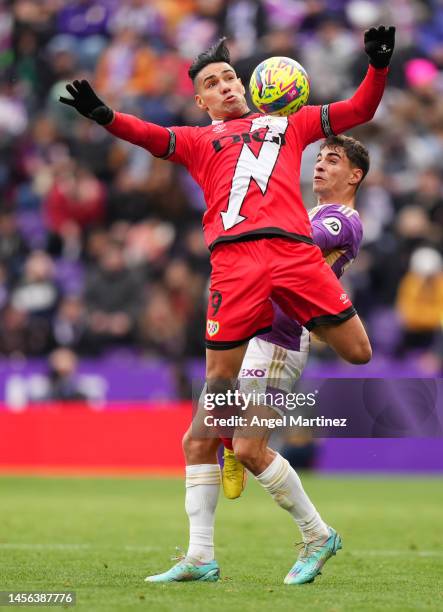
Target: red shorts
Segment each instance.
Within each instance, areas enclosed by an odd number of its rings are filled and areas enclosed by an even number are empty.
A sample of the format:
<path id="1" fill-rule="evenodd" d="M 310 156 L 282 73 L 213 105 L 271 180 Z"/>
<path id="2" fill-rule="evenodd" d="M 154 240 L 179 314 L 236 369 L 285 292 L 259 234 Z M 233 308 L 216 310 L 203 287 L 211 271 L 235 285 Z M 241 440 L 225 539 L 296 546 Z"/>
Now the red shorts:
<path id="1" fill-rule="evenodd" d="M 229 349 L 242 344 L 257 335 L 270 330 L 273 318 L 272 298 L 286 314 L 310 330 L 317 325 L 340 323 L 354 316 L 356 312 L 350 300 L 317 246 L 298 241 L 278 237 L 250 241 L 219 244 L 211 254 L 212 271 L 207 315 L 206 344 L 209 349 Z"/>

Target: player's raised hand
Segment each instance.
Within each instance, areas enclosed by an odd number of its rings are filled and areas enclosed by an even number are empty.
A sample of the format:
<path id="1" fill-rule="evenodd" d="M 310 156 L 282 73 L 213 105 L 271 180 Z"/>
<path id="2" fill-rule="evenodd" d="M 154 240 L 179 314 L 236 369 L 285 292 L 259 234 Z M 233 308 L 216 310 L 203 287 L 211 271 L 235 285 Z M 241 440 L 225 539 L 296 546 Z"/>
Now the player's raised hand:
<path id="1" fill-rule="evenodd" d="M 364 36 L 364 43 L 365 51 L 369 57 L 370 64 L 376 68 L 386 68 L 389 64 L 394 50 L 395 42 L 395 27 L 393 26 L 386 27 L 380 24 L 377 28 L 373 27 L 365 31 Z"/>
<path id="2" fill-rule="evenodd" d="M 86 117 L 94 120 L 100 124 L 105 125 L 111 122 L 113 118 L 113 112 L 96 94 L 88 81 L 84 80 L 80 81 L 74 80 L 72 84 L 66 85 L 67 91 L 71 94 L 72 98 L 59 97 L 59 101 L 76 109 L 81 114 Z"/>

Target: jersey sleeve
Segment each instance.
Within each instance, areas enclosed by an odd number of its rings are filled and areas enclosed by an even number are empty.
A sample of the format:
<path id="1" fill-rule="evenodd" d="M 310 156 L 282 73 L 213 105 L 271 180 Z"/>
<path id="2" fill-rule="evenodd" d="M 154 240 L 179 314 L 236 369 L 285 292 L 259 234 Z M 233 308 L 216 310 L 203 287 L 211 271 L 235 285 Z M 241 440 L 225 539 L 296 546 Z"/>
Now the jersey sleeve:
<path id="1" fill-rule="evenodd" d="M 189 127 L 176 127 L 168 128 L 144 121 L 132 115 L 123 113 L 115 112 L 113 121 L 105 127 L 111 134 L 141 147 L 149 151 L 154 156 L 183 164 L 188 167 L 194 157 L 191 153 L 194 149 L 194 135 L 197 128 Z"/>
<path id="2" fill-rule="evenodd" d="M 303 148 L 309 144 L 325 137 L 326 132 L 323 126 L 322 118 L 323 106 L 311 106 L 309 105 L 302 108 L 301 110 L 294 114 L 289 116 L 289 120 L 290 124 L 294 125 L 297 135 L 300 139 Z"/>
<path id="3" fill-rule="evenodd" d="M 380 103 L 386 83 L 388 68 L 376 69 L 370 65 L 364 79 L 352 97 L 346 100 L 320 106 L 306 106 L 289 118 L 293 122 L 301 138 L 303 147 L 311 143 L 328 136 L 341 133 L 363 123 L 370 121 L 373 117 Z"/>
<path id="4" fill-rule="evenodd" d="M 325 253 L 339 249 L 347 248 L 352 252 L 354 257 L 357 253 L 363 236 L 363 230 L 361 221 L 358 215 L 354 213 L 350 215 L 339 211 L 333 211 L 320 218 L 311 221 L 314 243 Z"/>
<path id="5" fill-rule="evenodd" d="M 338 134 L 359 125 L 370 121 L 373 117 L 381 101 L 387 80 L 388 68 L 376 69 L 370 65 L 364 79 L 354 94 L 350 99 L 333 103 L 329 105 L 329 122 L 331 130 L 331 134 Z"/>
<path id="6" fill-rule="evenodd" d="M 168 151 L 164 158 L 177 163 L 184 164 L 191 172 L 197 161 L 197 146 L 196 148 L 198 128 L 189 126 L 168 127 L 171 137 Z"/>

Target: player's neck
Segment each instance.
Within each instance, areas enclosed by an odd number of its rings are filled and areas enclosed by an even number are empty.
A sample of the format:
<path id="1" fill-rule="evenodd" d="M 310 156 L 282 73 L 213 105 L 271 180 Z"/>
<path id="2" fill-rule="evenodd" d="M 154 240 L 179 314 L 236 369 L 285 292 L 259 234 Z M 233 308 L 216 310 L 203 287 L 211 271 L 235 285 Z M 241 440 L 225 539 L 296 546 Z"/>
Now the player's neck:
<path id="1" fill-rule="evenodd" d="M 226 121 L 236 119 L 243 117 L 247 115 L 251 112 L 248 106 L 246 105 L 239 110 L 231 115 L 229 115 L 219 116 L 215 114 L 211 114 L 208 110 L 208 113 L 212 121 Z"/>
<path id="2" fill-rule="evenodd" d="M 339 204 L 347 206 L 353 209 L 355 208 L 355 196 L 346 196 L 343 194 L 330 194 L 332 195 L 319 196 L 318 198 L 317 205 Z"/>

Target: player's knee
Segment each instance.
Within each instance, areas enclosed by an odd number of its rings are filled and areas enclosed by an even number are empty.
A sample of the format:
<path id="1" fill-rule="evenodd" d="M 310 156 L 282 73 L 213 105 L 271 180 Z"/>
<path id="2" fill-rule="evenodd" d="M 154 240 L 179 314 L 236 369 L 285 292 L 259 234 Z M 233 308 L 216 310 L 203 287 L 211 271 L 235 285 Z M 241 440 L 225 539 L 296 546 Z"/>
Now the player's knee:
<path id="1" fill-rule="evenodd" d="M 185 457 L 188 463 L 197 463 L 204 462 L 208 453 L 211 449 L 213 441 L 208 439 L 198 439 L 192 437 L 191 432 L 187 431 L 183 437 L 182 442 L 182 446 Z"/>
<path id="2" fill-rule="evenodd" d="M 233 449 L 236 460 L 243 464 L 246 468 L 250 469 L 253 467 L 254 459 L 256 456 L 256 445 L 253 444 L 253 439 L 233 439 Z"/>
<path id="3" fill-rule="evenodd" d="M 230 390 L 234 390 L 236 383 L 236 379 L 222 374 L 212 375 L 208 376 L 206 381 L 207 387 L 207 392 L 214 395 L 223 394 L 227 393 Z"/>
<path id="4" fill-rule="evenodd" d="M 182 448 L 185 455 L 185 457 L 191 448 L 193 440 L 189 431 L 187 431 L 184 435 L 182 439 Z"/>

